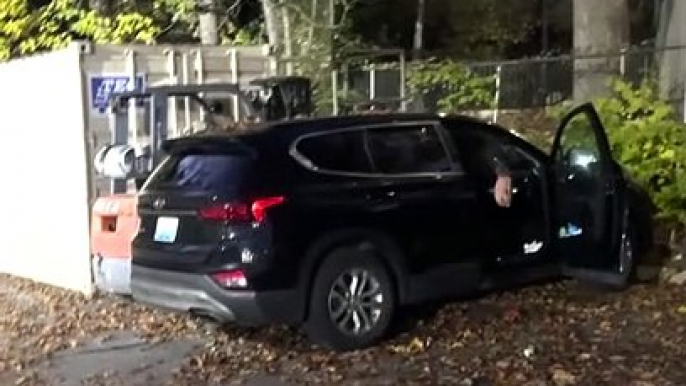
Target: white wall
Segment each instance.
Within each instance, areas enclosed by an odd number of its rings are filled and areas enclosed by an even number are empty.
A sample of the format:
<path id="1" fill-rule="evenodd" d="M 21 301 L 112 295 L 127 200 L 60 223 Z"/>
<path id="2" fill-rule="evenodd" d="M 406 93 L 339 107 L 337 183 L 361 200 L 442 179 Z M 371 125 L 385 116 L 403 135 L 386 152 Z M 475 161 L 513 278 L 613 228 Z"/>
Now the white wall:
<path id="1" fill-rule="evenodd" d="M 88 178 L 84 120 L 83 84 L 78 46 L 71 46 L 66 49 L 42 55 L 0 64 L 0 83 L 3 89 L 0 95 L 0 172 L 2 182 L 0 186 L 0 271 L 87 293 L 92 291 L 90 267 Z"/>

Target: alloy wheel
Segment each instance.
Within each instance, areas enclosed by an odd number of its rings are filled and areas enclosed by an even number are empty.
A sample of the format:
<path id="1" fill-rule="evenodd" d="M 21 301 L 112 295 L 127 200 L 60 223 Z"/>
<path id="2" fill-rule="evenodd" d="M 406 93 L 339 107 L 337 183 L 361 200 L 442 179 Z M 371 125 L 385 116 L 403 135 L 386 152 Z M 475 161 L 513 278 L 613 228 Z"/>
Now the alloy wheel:
<path id="1" fill-rule="evenodd" d="M 329 316 L 334 324 L 342 333 L 352 336 L 358 336 L 369 332 L 376 326 L 382 315 L 384 302 L 383 290 L 379 280 L 370 271 L 363 269 L 350 269 L 339 275 L 334 281 L 328 296 L 328 308 Z"/>

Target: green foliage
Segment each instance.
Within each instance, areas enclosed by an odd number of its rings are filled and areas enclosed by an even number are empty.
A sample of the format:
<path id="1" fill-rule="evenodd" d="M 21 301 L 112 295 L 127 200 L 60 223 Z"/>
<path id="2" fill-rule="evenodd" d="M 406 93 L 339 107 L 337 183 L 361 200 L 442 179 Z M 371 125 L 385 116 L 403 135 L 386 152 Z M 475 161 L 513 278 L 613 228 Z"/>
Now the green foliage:
<path id="1" fill-rule="evenodd" d="M 26 0 L 3 0 L 0 4 L 0 60 L 9 58 L 12 54 L 13 49 L 21 39 L 29 22 L 29 12 L 28 5 Z"/>
<path id="2" fill-rule="evenodd" d="M 495 77 L 475 74 L 462 64 L 451 60 L 437 61 L 429 60 L 419 65 L 411 71 L 408 82 L 413 95 L 438 95 L 437 106 L 440 113 L 453 113 L 469 109 L 490 108 L 494 106 L 495 100 Z"/>
<path id="3" fill-rule="evenodd" d="M 607 127 L 614 154 L 620 163 L 627 167 L 637 181 L 648 188 L 661 211 L 663 216 L 670 220 L 686 223 L 686 150 L 686 126 L 680 122 L 671 105 L 667 102 L 659 99 L 655 86 L 645 81 L 640 87 L 634 88 L 624 82 L 614 82 L 615 98 L 600 99 L 596 103 Z"/>
<path id="4" fill-rule="evenodd" d="M 152 44 L 159 42 L 189 42 L 197 40 L 195 31 L 198 23 L 197 1 L 193 0 L 125 0 L 113 3 L 103 9 L 88 9 L 83 0 L 53 0 L 43 7 L 33 8 L 31 0 L 0 0 L 0 61 L 20 56 L 64 47 L 75 39 L 89 40 L 100 44 L 109 43 L 115 44 L 134 43 Z M 220 21 L 220 35 L 223 43 L 253 43 L 260 30 L 251 25 L 249 31 L 239 28 L 229 20 L 231 15 L 229 11 Z"/>
<path id="5" fill-rule="evenodd" d="M 30 9 L 28 0 L 3 0 L 0 13 L 0 59 L 7 59 L 17 56 L 64 47 L 74 39 L 88 39 L 98 43 L 122 43 L 129 42 L 152 43 L 159 32 L 159 28 L 152 18 L 135 11 L 119 13 L 111 17 L 101 15 L 95 11 L 82 8 L 77 0 L 54 0 L 45 6 L 37 9 Z"/>
<path id="6" fill-rule="evenodd" d="M 629 172 L 636 181 L 648 189 L 660 211 L 660 216 L 668 221 L 686 225 L 686 150 L 686 125 L 679 121 L 677 114 L 669 103 L 660 99 L 654 84 L 647 81 L 637 87 L 623 81 L 615 81 L 613 84 L 614 96 L 599 99 L 594 102 L 606 128 L 614 156 Z M 558 107 L 552 112 L 559 117 L 561 111 Z"/>

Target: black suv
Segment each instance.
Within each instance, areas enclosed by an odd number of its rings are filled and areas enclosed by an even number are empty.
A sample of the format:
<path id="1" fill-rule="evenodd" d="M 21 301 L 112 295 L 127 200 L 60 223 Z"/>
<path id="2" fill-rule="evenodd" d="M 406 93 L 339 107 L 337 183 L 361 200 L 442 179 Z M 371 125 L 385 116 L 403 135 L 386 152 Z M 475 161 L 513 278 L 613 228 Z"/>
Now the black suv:
<path id="1" fill-rule="evenodd" d="M 271 123 L 256 132 L 235 135 L 205 134 L 165 142 L 166 160 L 155 170 L 139 194 L 140 229 L 133 245 L 132 289 L 134 298 L 141 302 L 209 317 L 217 321 L 253 325 L 275 322 L 303 325 L 314 342 L 336 349 L 356 349 L 376 343 L 387 331 L 399 306 L 543 278 L 562 275 L 620 287 L 628 284 L 639 255 L 650 247 L 651 202 L 612 159 L 605 132 L 592 105 L 583 105 L 564 120 L 550 156 L 502 128 L 469 118 L 400 114 L 340 117 Z M 491 190 L 496 176 L 488 162 L 494 148 L 502 150 L 512 178 L 513 200 L 510 208 L 497 207 Z"/>

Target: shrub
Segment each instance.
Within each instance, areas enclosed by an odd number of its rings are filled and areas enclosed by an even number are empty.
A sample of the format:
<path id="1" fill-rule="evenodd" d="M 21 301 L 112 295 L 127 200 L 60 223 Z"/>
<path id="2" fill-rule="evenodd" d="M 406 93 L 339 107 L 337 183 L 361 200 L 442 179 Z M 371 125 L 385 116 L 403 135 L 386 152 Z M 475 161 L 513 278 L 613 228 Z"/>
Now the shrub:
<path id="1" fill-rule="evenodd" d="M 413 94 L 429 99 L 435 99 L 438 112 L 448 114 L 470 109 L 492 108 L 495 100 L 495 77 L 476 74 L 461 63 L 451 60 L 438 61 L 434 60 L 428 60 L 413 68 L 408 78 L 408 83 Z"/>
<path id="2" fill-rule="evenodd" d="M 686 222 L 686 126 L 680 120 L 670 103 L 659 98 L 654 82 L 646 81 L 635 87 L 625 81 L 613 81 L 613 96 L 596 99 L 594 103 L 607 131 L 615 159 L 626 168 L 631 176 L 648 190 L 659 210 L 659 217 L 682 227 Z M 563 110 L 557 107 L 550 111 L 560 119 Z M 570 110 L 566 105 L 565 112 Z"/>

